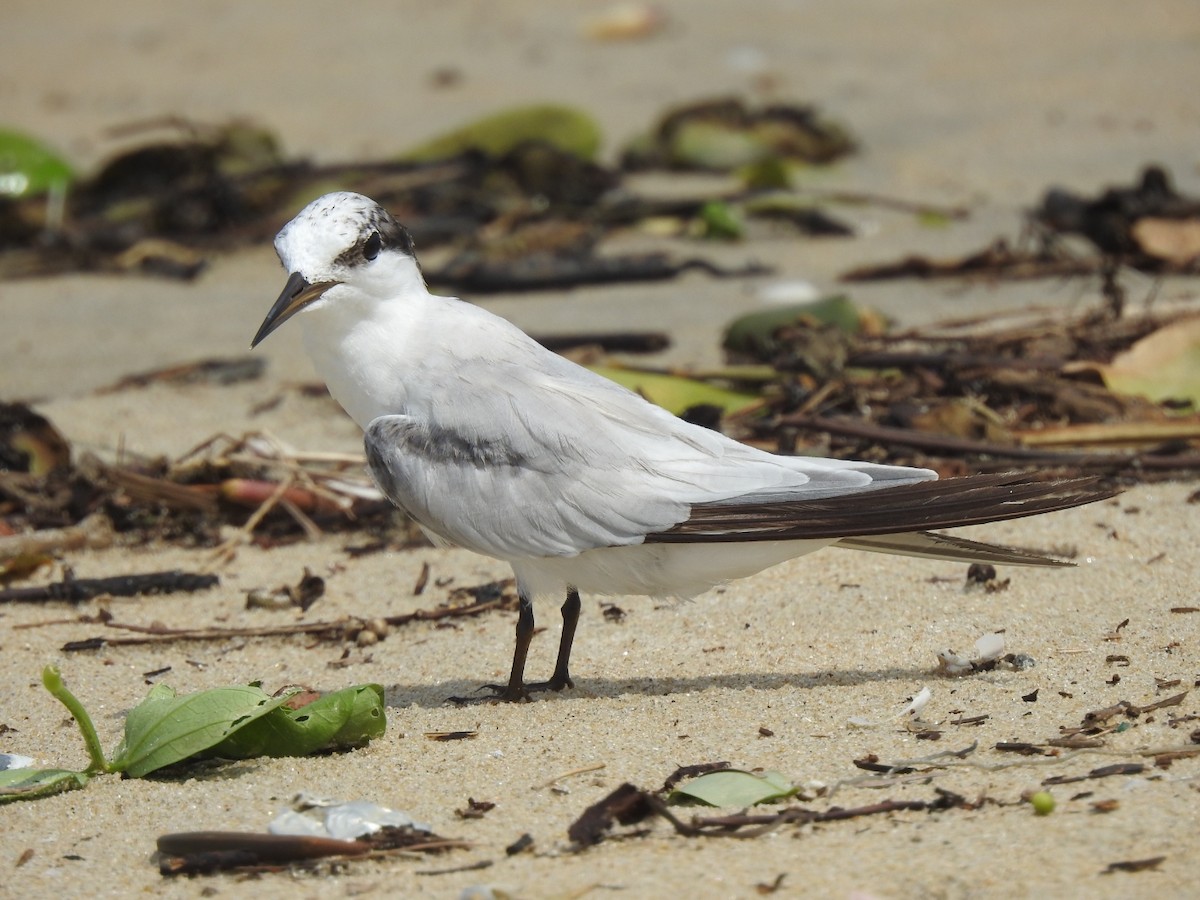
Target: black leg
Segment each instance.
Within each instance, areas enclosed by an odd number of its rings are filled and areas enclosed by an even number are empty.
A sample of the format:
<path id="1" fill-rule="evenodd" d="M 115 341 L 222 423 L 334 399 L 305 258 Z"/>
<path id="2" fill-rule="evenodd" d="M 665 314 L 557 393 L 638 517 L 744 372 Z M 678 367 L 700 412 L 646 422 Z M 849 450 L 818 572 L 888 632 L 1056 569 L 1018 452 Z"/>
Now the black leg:
<path id="1" fill-rule="evenodd" d="M 549 690 L 559 691 L 574 686 L 569 674 L 569 661 L 581 609 L 581 603 L 578 591 L 571 588 L 561 608 L 563 627 L 555 669 L 549 681 L 528 684 L 524 683 L 524 672 L 528 653 L 535 628 L 535 622 L 532 603 L 523 593 L 519 594 L 519 614 L 516 627 L 515 644 L 511 673 L 507 685 L 493 684 L 482 685 L 481 690 L 490 690 L 494 694 L 488 700 L 519 701 L 531 699 L 531 693 Z M 473 702 L 465 698 L 451 696 L 450 701 L 457 703 Z"/>
<path id="2" fill-rule="evenodd" d="M 507 687 L 497 693 L 497 698 L 508 701 L 528 700 L 529 694 L 524 683 L 524 672 L 528 652 L 535 628 L 535 622 L 532 603 L 522 592 L 519 596 L 519 613 L 515 634 L 515 646 L 511 672 Z"/>
<path id="3" fill-rule="evenodd" d="M 574 685 L 569 673 L 569 663 L 574 637 L 580 614 L 581 604 L 578 591 L 573 588 L 568 591 L 567 596 L 561 608 L 563 627 L 555 669 L 549 681 L 544 684 L 545 689 L 559 691 Z"/>

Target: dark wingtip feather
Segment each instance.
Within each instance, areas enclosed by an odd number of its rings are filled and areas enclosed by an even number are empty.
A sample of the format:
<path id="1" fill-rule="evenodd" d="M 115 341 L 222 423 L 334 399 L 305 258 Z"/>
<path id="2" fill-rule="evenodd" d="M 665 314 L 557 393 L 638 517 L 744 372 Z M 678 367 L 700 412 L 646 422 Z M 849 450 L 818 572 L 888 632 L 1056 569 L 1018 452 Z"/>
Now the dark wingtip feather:
<path id="1" fill-rule="evenodd" d="M 1077 507 L 1113 497 L 1121 491 L 1104 484 L 1098 475 L 1054 480 L 1023 473 L 975 475 L 903 485 L 818 500 L 788 500 L 763 503 L 720 502 L 693 506 L 689 519 L 663 532 L 646 536 L 646 542 L 677 543 L 734 542 L 773 540 L 822 539 L 915 532 L 1019 518 Z"/>

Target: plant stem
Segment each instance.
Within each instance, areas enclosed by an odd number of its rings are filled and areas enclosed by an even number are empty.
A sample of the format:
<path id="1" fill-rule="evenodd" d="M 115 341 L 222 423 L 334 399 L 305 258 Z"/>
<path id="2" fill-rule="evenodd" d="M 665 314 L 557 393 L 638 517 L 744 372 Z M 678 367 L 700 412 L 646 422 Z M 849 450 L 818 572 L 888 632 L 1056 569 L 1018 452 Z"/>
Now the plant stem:
<path id="1" fill-rule="evenodd" d="M 110 771 L 92 720 L 80 701 L 67 689 L 57 667 L 50 665 L 43 668 L 42 679 L 44 687 L 69 710 L 79 727 L 91 761 L 86 773 L 105 772 Z"/>

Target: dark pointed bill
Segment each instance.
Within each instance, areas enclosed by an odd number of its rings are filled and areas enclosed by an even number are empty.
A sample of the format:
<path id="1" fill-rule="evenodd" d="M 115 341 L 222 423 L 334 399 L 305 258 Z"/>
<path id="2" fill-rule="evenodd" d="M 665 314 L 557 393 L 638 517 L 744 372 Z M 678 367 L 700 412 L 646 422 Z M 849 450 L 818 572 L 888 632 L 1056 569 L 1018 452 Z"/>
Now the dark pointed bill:
<path id="1" fill-rule="evenodd" d="M 271 333 L 295 314 L 320 297 L 328 290 L 339 283 L 335 281 L 321 282 L 310 284 L 298 273 L 291 273 L 281 294 L 268 313 L 251 343 L 251 350 L 255 347 Z"/>

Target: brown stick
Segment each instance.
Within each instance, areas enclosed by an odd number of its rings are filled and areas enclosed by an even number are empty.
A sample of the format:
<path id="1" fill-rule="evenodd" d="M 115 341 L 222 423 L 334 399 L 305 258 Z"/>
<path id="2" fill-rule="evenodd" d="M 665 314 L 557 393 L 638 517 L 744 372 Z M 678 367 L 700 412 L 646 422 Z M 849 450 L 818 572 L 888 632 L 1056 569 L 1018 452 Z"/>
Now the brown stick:
<path id="1" fill-rule="evenodd" d="M 932 434 L 842 419 L 799 415 L 781 416 L 778 424 L 823 433 L 911 447 L 931 452 L 983 455 L 1049 465 L 1058 465 L 1097 470 L 1116 471 L 1128 468 L 1165 470 L 1180 469 L 1200 469 L 1200 454 L 1161 455 L 1144 453 L 1092 453 L 1052 451 L 944 435 Z"/>

